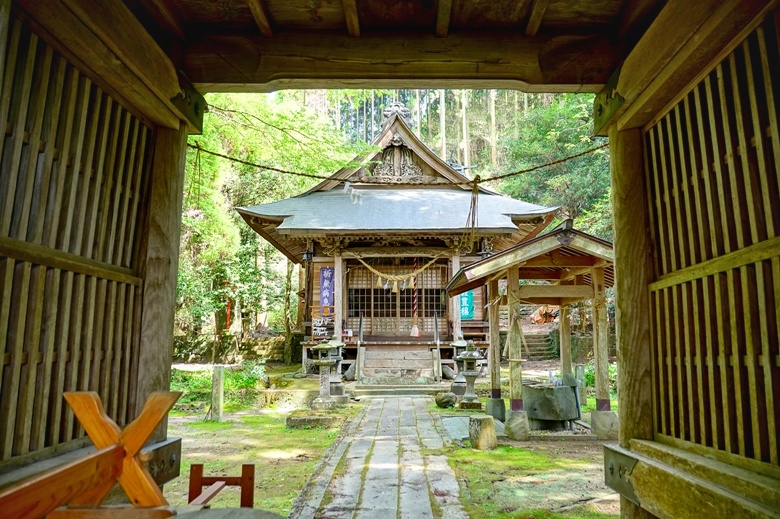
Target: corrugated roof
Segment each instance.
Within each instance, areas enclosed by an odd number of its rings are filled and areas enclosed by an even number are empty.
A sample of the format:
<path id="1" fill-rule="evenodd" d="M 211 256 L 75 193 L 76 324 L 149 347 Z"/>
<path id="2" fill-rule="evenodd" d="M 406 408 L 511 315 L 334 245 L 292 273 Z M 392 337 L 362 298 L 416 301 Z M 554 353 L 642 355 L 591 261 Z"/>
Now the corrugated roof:
<path id="1" fill-rule="evenodd" d="M 472 192 L 454 188 L 431 189 L 417 188 L 376 188 L 354 187 L 351 193 L 341 189 L 314 192 L 277 202 L 239 209 L 244 214 L 269 218 L 284 218 L 283 222 L 276 228 L 276 232 L 282 234 L 322 231 L 454 231 L 466 228 L 471 202 Z M 545 207 L 498 195 L 478 193 L 478 229 L 483 232 L 513 233 L 518 228 L 511 220 L 546 216 L 557 209 Z"/>

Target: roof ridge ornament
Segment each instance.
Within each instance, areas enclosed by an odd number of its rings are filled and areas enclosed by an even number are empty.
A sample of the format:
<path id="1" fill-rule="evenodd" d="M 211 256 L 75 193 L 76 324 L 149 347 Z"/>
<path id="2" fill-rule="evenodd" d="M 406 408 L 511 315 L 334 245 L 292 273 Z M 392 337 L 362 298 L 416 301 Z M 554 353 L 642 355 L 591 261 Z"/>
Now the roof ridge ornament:
<path id="1" fill-rule="evenodd" d="M 391 115 L 397 114 L 407 125 L 411 125 L 411 110 L 405 106 L 402 102 L 394 101 L 388 107 L 384 109 L 383 114 L 386 118 L 385 123 L 393 116 Z"/>

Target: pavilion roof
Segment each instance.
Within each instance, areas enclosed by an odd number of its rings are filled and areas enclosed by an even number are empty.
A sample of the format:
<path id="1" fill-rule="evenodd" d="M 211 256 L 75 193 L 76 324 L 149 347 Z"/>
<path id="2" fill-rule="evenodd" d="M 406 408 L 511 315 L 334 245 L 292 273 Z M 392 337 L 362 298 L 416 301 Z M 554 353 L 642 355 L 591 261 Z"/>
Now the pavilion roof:
<path id="1" fill-rule="evenodd" d="M 553 286 L 577 282 L 580 288 L 570 287 L 571 295 L 563 300 L 552 301 L 549 295 L 544 293 L 546 289 L 528 289 L 522 301 L 531 304 L 569 304 L 589 297 L 585 290 L 581 290 L 582 285 L 592 286 L 590 274 L 593 268 L 603 267 L 605 286 L 610 288 L 614 283 L 614 257 L 611 243 L 572 228 L 571 221 L 568 220 L 552 231 L 524 242 L 491 256 L 461 268 L 451 279 L 446 288 L 448 296 L 452 297 L 485 284 L 492 279 L 503 278 L 510 269 L 519 269 L 521 280 L 545 281 L 550 284 L 540 286 Z M 582 291 L 580 295 L 574 294 L 578 290 Z"/>

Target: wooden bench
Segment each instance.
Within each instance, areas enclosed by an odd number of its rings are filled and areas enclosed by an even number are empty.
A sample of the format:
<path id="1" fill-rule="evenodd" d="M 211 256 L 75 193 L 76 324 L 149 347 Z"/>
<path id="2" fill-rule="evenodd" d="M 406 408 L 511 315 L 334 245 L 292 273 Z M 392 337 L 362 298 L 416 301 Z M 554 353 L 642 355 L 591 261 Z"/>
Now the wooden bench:
<path id="1" fill-rule="evenodd" d="M 254 502 L 254 486 L 255 466 L 252 464 L 246 464 L 242 465 L 242 472 L 241 476 L 234 477 L 228 476 L 203 476 L 204 466 L 201 464 L 193 464 L 190 468 L 190 475 L 188 501 L 190 505 L 205 505 L 227 486 L 237 486 L 241 488 L 240 501 L 240 507 L 245 508 L 253 508 Z M 204 492 L 203 488 L 204 486 L 208 487 Z"/>
<path id="2" fill-rule="evenodd" d="M 123 430 L 106 414 L 99 396 L 94 392 L 65 392 L 65 397 L 98 451 L 93 454 L 26 480 L 0 492 L 0 510 L 4 519 L 48 517 L 61 518 L 103 518 L 120 519 L 124 517 L 157 518 L 171 517 L 177 513 L 169 507 L 160 489 L 143 464 L 146 458 L 143 447 L 155 429 L 182 394 L 177 392 L 158 392 L 151 394 L 139 416 Z M 117 481 L 133 505 L 122 508 L 101 508 L 100 505 Z"/>

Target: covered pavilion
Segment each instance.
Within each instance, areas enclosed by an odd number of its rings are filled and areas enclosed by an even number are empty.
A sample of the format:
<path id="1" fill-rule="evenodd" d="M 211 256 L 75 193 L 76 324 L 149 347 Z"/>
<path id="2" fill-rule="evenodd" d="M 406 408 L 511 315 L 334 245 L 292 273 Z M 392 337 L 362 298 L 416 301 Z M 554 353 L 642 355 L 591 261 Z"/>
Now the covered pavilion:
<path id="1" fill-rule="evenodd" d="M 574 229 L 571 220 L 567 220 L 549 232 L 460 269 L 447 284 L 447 295 L 452 297 L 479 286 L 488 285 L 488 295 L 490 334 L 489 358 L 491 394 L 487 410 L 495 410 L 495 417 L 504 421 L 505 413 L 500 385 L 500 346 L 497 333 L 499 304 L 503 299 L 499 293 L 499 280 L 506 279 L 506 302 L 509 307 L 509 329 L 507 335 L 510 370 L 510 410 L 506 418 L 508 434 L 516 439 L 526 439 L 528 429 L 522 395 L 522 349 L 523 337 L 520 308 L 521 304 L 550 304 L 559 306 L 561 375 L 572 375 L 569 305 L 585 300 L 592 301 L 597 413 L 592 416 L 593 431 L 601 438 L 617 439 L 617 416 L 611 412 L 608 381 L 608 344 L 609 328 L 606 307 L 605 289 L 614 285 L 614 261 L 611 243 Z"/>

